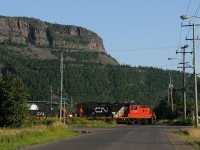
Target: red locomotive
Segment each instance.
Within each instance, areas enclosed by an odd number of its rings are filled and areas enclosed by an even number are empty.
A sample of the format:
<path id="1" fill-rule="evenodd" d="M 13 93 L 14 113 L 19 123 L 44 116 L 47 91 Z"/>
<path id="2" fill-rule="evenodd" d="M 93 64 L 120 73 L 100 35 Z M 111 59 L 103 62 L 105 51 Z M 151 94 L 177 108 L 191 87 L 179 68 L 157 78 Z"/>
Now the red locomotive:
<path id="1" fill-rule="evenodd" d="M 138 104 L 133 102 L 125 103 L 113 103 L 95 102 L 88 102 L 84 103 L 78 103 L 77 106 L 77 111 L 78 117 L 84 117 L 91 120 L 91 119 L 102 120 L 114 120 L 118 123 L 136 124 L 154 124 L 156 121 L 156 117 L 155 113 L 151 112 L 151 109 L 149 108 L 144 108 L 142 107 Z"/>

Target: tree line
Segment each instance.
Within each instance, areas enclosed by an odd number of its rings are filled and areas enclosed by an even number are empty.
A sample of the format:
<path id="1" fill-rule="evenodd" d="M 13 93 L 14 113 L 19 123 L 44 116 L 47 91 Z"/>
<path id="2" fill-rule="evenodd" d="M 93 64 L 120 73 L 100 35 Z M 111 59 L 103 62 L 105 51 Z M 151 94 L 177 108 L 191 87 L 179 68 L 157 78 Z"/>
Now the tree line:
<path id="1" fill-rule="evenodd" d="M 72 57 L 73 56 L 80 61 L 70 61 L 64 58 L 63 89 L 63 96 L 69 99 L 73 98 L 74 103 L 79 102 L 95 101 L 106 102 L 122 102 L 135 101 L 146 107 L 158 108 L 158 104 L 163 101 L 167 102 L 168 93 L 167 93 L 169 82 L 169 72 L 173 78 L 174 92 L 174 97 L 175 107 L 181 106 L 182 100 L 181 94 L 182 82 L 182 74 L 180 71 L 166 70 L 150 67 L 132 67 L 128 65 L 104 65 L 100 63 L 96 63 L 89 61 L 83 61 L 87 59 L 87 54 L 83 57 L 81 53 L 77 53 L 76 55 L 68 54 Z M 50 95 L 50 87 L 52 87 L 53 96 L 57 97 L 57 101 L 59 104 L 60 90 L 60 59 L 48 60 L 29 59 L 22 56 L 22 55 L 11 53 L 4 47 L 0 47 L 1 52 L 0 59 L 2 73 L 8 71 L 15 74 L 22 79 L 23 82 L 26 86 L 30 94 L 27 101 L 50 101 L 52 95 Z M 188 85 L 188 89 L 187 99 L 192 100 L 193 92 Z M 187 85 L 192 84 L 192 75 L 187 73 Z M 92 57 L 96 57 L 96 53 L 93 55 L 88 55 L 90 61 Z M 68 57 L 67 53 L 64 57 Z"/>

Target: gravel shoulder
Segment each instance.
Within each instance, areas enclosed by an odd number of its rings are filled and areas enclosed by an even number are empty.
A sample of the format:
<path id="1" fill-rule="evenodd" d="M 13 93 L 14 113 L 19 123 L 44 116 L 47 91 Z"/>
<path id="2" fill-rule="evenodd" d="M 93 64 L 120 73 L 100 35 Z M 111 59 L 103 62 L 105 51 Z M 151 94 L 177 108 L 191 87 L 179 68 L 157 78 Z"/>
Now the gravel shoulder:
<path id="1" fill-rule="evenodd" d="M 188 144 L 190 143 L 188 143 L 183 139 L 174 133 L 174 130 L 172 130 L 166 129 L 166 132 L 168 133 L 166 133 L 169 139 L 175 148 L 177 150 L 196 150 L 190 145 Z"/>

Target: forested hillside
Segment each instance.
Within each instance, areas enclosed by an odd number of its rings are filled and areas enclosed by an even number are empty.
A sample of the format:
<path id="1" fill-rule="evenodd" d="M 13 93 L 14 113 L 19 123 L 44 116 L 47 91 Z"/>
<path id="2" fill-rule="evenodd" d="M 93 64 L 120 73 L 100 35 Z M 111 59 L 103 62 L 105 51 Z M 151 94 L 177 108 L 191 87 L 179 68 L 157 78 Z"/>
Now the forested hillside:
<path id="1" fill-rule="evenodd" d="M 177 71 L 172 71 L 149 67 L 132 67 L 124 65 L 105 65 L 100 62 L 98 63 L 91 61 L 96 58 L 99 54 L 98 52 L 64 52 L 64 57 L 63 97 L 68 98 L 69 102 L 72 97 L 74 102 L 83 101 L 98 101 L 105 102 L 128 101 L 135 101 L 148 106 L 152 106 L 161 100 L 166 99 L 168 93 L 169 73 L 170 73 L 174 82 L 174 88 L 177 94 L 181 95 L 182 81 L 182 73 Z M 29 101 L 50 101 L 50 97 L 53 96 L 55 101 L 59 102 L 60 90 L 60 51 L 53 51 L 52 54 L 56 55 L 58 59 L 47 60 L 30 59 L 28 58 L 8 50 L 8 46 L 2 45 L 0 47 L 0 62 L 2 65 L 2 72 L 9 70 L 20 76 L 28 87 L 31 96 Z M 192 75 L 187 75 L 188 85 L 192 83 Z M 76 61 L 72 61 L 68 59 L 69 57 L 78 60 Z M 191 92 L 186 95 L 191 98 L 192 96 Z M 191 84 L 187 91 L 191 90 Z M 52 95 L 50 94 L 50 90 L 52 91 Z"/>

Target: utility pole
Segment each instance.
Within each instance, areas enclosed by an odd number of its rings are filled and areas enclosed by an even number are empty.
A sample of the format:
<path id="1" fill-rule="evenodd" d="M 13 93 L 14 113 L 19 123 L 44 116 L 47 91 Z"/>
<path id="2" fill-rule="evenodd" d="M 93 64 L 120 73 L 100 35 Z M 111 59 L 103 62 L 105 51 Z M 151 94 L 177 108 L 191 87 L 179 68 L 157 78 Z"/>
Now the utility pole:
<path id="1" fill-rule="evenodd" d="M 66 108 L 65 104 L 66 106 L 65 101 L 64 99 L 64 112 L 63 110 L 64 116 L 64 124 L 66 124 Z"/>
<path id="2" fill-rule="evenodd" d="M 173 86 L 171 76 L 169 72 L 170 81 L 169 86 L 170 93 L 171 105 L 172 113 L 174 111 L 173 102 L 173 95 L 172 90 L 173 92 Z"/>
<path id="3" fill-rule="evenodd" d="M 70 103 L 70 107 L 73 108 L 73 99 L 71 95 Z"/>
<path id="4" fill-rule="evenodd" d="M 169 85 L 168 88 L 168 105 L 170 103 L 169 96 Z"/>
<path id="5" fill-rule="evenodd" d="M 61 54 L 60 67 L 61 76 L 60 83 L 60 87 L 61 85 L 60 90 L 60 121 L 62 121 L 62 97 L 63 83 L 63 50 L 61 50 Z"/>
<path id="6" fill-rule="evenodd" d="M 53 94 L 52 89 L 52 85 L 50 85 L 50 109 L 53 110 L 52 103 L 52 92 Z"/>
<path id="7" fill-rule="evenodd" d="M 197 90 L 197 81 L 196 66 L 196 40 L 200 40 L 197 38 L 196 39 L 195 28 L 196 26 L 200 26 L 200 24 L 190 24 L 188 25 L 182 25 L 183 27 L 188 26 L 192 26 L 193 28 L 193 38 L 191 39 L 187 39 L 186 37 L 186 40 L 192 40 L 193 42 L 193 66 L 194 82 L 194 89 L 195 105 L 195 127 L 198 128 L 198 105 Z"/>
<path id="8" fill-rule="evenodd" d="M 182 53 L 183 57 L 183 61 L 180 63 L 178 63 L 184 65 L 181 67 L 177 67 L 179 68 L 183 68 L 183 90 L 182 88 L 183 94 L 183 106 L 184 116 L 183 117 L 185 122 L 186 120 L 186 110 L 187 106 L 186 101 L 186 82 L 185 71 L 186 67 L 185 56 L 186 53 L 191 53 L 192 55 L 192 52 L 186 52 L 185 50 L 188 46 L 189 45 L 185 45 L 181 47 L 182 51 L 180 52 L 176 51 L 176 55 L 178 53 Z"/>

